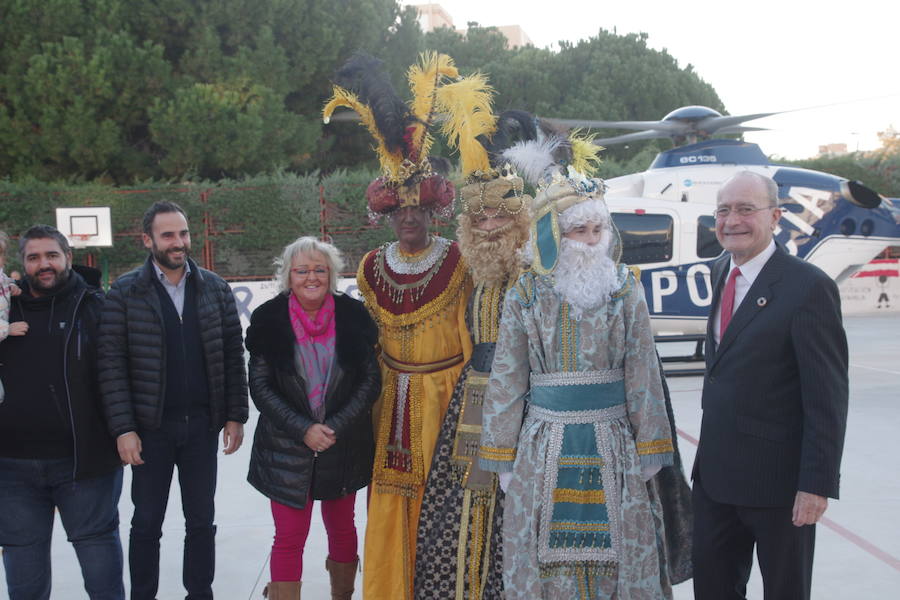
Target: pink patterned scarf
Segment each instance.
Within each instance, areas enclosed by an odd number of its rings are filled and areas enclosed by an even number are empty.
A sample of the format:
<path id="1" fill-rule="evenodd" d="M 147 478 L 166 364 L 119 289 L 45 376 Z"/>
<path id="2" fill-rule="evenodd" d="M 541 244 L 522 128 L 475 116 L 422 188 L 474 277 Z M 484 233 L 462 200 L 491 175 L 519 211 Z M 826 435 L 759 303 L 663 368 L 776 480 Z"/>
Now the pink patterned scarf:
<path id="1" fill-rule="evenodd" d="M 300 358 L 305 374 L 308 399 L 313 414 L 319 422 L 324 421 L 324 403 L 329 374 L 335 351 L 335 330 L 334 315 L 335 305 L 333 296 L 328 294 L 314 319 L 308 316 L 293 293 L 289 293 L 289 311 L 292 327 L 299 350 Z"/>

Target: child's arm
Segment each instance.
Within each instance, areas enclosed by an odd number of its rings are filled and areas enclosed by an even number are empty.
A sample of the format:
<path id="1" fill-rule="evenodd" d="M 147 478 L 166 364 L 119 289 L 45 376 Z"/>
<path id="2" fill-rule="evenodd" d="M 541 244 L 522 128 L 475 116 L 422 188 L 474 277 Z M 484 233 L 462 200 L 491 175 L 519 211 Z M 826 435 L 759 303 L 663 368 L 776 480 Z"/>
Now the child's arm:
<path id="1" fill-rule="evenodd" d="M 12 280 L 7 277 L 0 270 L 0 341 L 5 340 L 9 335 L 16 336 L 22 336 L 26 334 L 28 330 L 28 323 L 24 321 L 9 323 L 9 314 L 11 297 L 17 295 L 22 292 L 12 282 Z"/>
<path id="2" fill-rule="evenodd" d="M 9 284 L 5 276 L 0 271 L 0 341 L 4 341 L 9 334 L 10 326 L 8 319 L 9 317 L 10 295 Z"/>

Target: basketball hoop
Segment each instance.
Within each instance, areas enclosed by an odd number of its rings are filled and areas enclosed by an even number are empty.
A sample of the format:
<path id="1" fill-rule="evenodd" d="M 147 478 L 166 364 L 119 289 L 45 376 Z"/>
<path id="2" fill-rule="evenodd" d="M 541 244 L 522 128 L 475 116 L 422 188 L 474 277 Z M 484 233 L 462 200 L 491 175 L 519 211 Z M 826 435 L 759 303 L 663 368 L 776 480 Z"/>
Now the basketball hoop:
<path id="1" fill-rule="evenodd" d="M 68 240 L 72 249 L 82 250 L 97 247 L 113 247 L 113 242 L 110 207 L 84 206 L 82 207 L 60 207 L 56 209 L 57 228 Z"/>
<path id="2" fill-rule="evenodd" d="M 71 246 L 75 249 L 83 249 L 88 247 L 90 238 L 93 237 L 91 234 L 70 234 Z"/>

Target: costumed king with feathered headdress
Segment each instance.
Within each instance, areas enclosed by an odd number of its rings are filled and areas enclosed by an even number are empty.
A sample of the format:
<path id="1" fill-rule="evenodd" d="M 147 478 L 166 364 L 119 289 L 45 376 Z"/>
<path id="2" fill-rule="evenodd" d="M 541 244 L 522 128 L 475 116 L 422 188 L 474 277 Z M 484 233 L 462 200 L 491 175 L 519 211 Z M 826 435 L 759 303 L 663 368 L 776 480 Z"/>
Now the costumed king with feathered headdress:
<path id="1" fill-rule="evenodd" d="M 485 397 L 480 466 L 497 473 L 506 492 L 503 527 L 504 588 L 508 600 L 575 598 L 659 599 L 672 597 L 660 545 L 663 533 L 661 506 L 646 483 L 660 468 L 673 463 L 673 443 L 643 288 L 628 268 L 619 263 L 620 241 L 603 198 L 603 183 L 569 168 L 567 173 L 556 173 L 536 194 L 527 258 L 531 265 L 507 296 L 495 357 Z M 523 160 L 531 166 L 518 172 L 534 170 L 535 160 Z"/>
<path id="2" fill-rule="evenodd" d="M 531 197 L 523 193 L 524 180 L 516 175 L 500 153 L 514 136 L 532 139 L 537 134 L 533 117 L 520 111 L 507 111 L 495 119 L 483 103 L 462 101 L 446 107 L 448 116 L 443 128 L 452 147 L 459 147 L 465 184 L 460 190 L 461 213 L 458 217 L 457 238 L 475 285 L 468 302 L 467 321 L 474 345 L 472 357 L 459 378 L 438 438 L 425 492 L 419 521 L 415 581 L 415 598 L 423 600 L 499 600 L 503 598 L 501 532 L 503 496 L 495 474 L 478 468 L 477 455 L 480 439 L 482 403 L 494 353 L 504 296 L 521 271 L 518 250 L 528 238 Z M 485 86 L 481 93 L 491 93 Z M 471 99 L 472 94 L 459 95 Z"/>
<path id="3" fill-rule="evenodd" d="M 363 596 L 368 600 L 404 600 L 412 597 L 416 533 L 424 487 L 438 433 L 457 378 L 471 354 L 471 344 L 465 324 L 465 307 L 471 284 L 457 244 L 445 238 L 429 235 L 428 228 L 434 214 L 451 215 L 455 191 L 449 180 L 433 172 L 427 156 L 432 140 L 428 130 L 441 89 L 459 77 L 450 57 L 427 53 L 407 73 L 414 96 L 409 106 L 396 96 L 377 60 L 358 53 L 336 74 L 334 97 L 324 110 L 326 120 L 337 105 L 352 107 L 375 138 L 383 174 L 369 185 L 366 195 L 371 218 L 387 217 L 398 239 L 369 252 L 361 261 L 356 281 L 367 308 L 378 325 L 383 388 L 373 414 L 377 441 L 363 561 Z"/>

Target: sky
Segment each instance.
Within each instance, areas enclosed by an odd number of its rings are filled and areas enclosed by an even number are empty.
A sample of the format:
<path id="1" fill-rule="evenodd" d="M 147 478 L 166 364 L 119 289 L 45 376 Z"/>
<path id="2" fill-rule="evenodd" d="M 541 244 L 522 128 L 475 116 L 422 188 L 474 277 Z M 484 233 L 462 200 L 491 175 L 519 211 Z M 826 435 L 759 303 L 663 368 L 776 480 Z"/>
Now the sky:
<path id="1" fill-rule="evenodd" d="M 731 115 L 784 111 L 791 112 L 746 123 L 772 130 L 745 134 L 745 139 L 759 144 L 765 153 L 795 160 L 817 155 L 820 144 L 845 143 L 850 151 L 879 148 L 877 133 L 891 126 L 900 130 L 900 6 L 888 1 L 814 2 L 803 0 L 771 0 L 706 2 L 574 0 L 515 2 L 476 0 L 443 0 L 439 1 L 459 29 L 472 20 L 484 26 L 519 24 L 537 47 L 556 48 L 559 39 L 573 42 L 593 36 L 602 28 L 621 34 L 647 32 L 649 47 L 668 50 L 682 68 L 690 63 L 699 76 L 714 87 Z M 599 111 L 583 118 L 607 118 Z"/>

